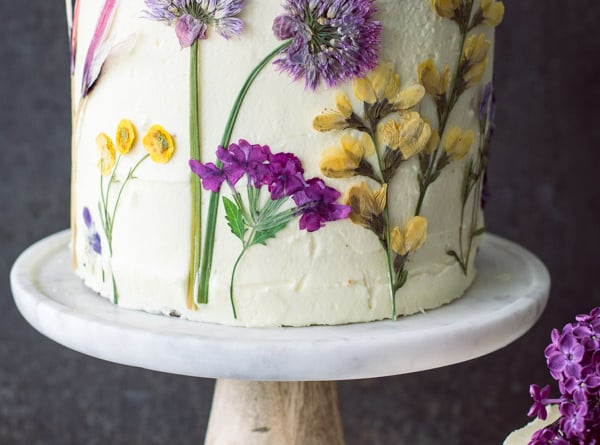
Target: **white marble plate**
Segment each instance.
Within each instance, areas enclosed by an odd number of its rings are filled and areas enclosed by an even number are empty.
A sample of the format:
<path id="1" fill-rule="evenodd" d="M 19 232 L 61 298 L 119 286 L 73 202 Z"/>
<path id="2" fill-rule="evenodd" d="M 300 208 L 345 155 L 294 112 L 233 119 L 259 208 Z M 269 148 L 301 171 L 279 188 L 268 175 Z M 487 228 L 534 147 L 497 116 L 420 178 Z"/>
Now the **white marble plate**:
<path id="1" fill-rule="evenodd" d="M 33 245 L 18 258 L 11 272 L 11 282 L 15 301 L 24 318 L 41 333 L 57 342 L 82 353 L 113 362 L 181 375 L 217 378 L 284 381 L 336 380 L 366 378 L 415 372 L 469 360 L 502 348 L 522 335 L 537 321 L 545 306 L 549 292 L 550 280 L 547 270 L 537 258 L 519 246 L 495 236 L 485 235 L 478 260 L 479 273 L 476 281 L 464 297 L 447 306 L 400 320 L 330 327 L 252 329 L 231 327 L 173 319 L 168 317 L 121 309 L 87 289 L 70 269 L 69 232 L 64 230 Z"/>

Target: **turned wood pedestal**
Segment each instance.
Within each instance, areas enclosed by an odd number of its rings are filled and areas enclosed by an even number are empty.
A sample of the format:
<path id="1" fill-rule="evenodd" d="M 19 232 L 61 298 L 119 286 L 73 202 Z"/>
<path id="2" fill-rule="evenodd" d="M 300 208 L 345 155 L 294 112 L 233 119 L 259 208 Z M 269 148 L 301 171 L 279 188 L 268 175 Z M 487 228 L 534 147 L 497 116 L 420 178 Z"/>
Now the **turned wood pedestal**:
<path id="1" fill-rule="evenodd" d="M 256 329 L 231 327 L 191 322 L 119 308 L 87 289 L 71 271 L 68 247 L 69 231 L 63 231 L 33 245 L 18 258 L 11 272 L 11 283 L 15 301 L 24 318 L 42 334 L 74 350 L 112 362 L 175 374 L 218 379 L 205 444 L 210 445 L 344 445 L 344 440 L 335 381 L 395 375 L 440 367 L 475 358 L 505 346 L 525 333 L 537 320 L 546 304 L 550 282 L 547 270 L 537 258 L 519 246 L 492 235 L 483 237 L 477 263 L 478 273 L 476 281 L 463 298 L 438 309 L 393 321 L 325 327 Z"/>

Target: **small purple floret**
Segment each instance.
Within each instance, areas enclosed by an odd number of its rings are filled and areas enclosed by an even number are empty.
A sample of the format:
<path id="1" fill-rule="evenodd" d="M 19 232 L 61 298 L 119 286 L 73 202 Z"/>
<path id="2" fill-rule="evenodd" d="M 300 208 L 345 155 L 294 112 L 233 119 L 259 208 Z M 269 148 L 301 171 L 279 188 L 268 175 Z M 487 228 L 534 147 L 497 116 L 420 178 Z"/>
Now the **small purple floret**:
<path id="1" fill-rule="evenodd" d="M 225 173 L 214 164 L 212 163 L 203 164 L 196 160 L 190 159 L 189 165 L 193 173 L 194 173 L 202 179 L 202 184 L 204 189 L 215 193 L 219 191 L 222 184 L 226 179 Z"/>
<path id="2" fill-rule="evenodd" d="M 328 186 L 319 178 L 313 178 L 307 181 L 307 186 L 302 190 L 293 195 L 293 199 L 297 206 L 301 217 L 299 223 L 300 230 L 306 229 L 310 233 L 318 230 L 324 226 L 326 222 L 330 222 L 347 218 L 351 212 L 351 207 L 335 203 L 341 195 L 338 191 Z"/>
<path id="3" fill-rule="evenodd" d="M 83 219 L 87 229 L 88 229 L 87 238 L 88 244 L 93 251 L 100 255 L 102 254 L 101 239 L 99 234 L 95 228 L 92 218 L 91 213 L 88 207 L 83 207 Z"/>
<path id="4" fill-rule="evenodd" d="M 303 175 L 304 171 L 300 160 L 294 155 L 290 153 L 278 153 L 270 157 L 270 172 L 267 178 L 267 184 L 272 200 L 277 200 L 287 196 L 291 196 L 295 193 L 301 190 L 307 185 Z"/>
<path id="5" fill-rule="evenodd" d="M 273 30 L 276 37 L 281 40 L 293 39 L 291 43 L 273 63 L 282 71 L 286 71 L 295 81 L 303 77 L 307 88 L 314 90 L 323 82 L 328 87 L 333 87 L 345 81 L 364 76 L 367 72 L 376 68 L 380 46 L 382 26 L 380 22 L 372 19 L 377 11 L 374 0 L 321 0 L 317 2 L 313 0 L 287 0 L 284 5 L 285 13 L 274 19 Z"/>

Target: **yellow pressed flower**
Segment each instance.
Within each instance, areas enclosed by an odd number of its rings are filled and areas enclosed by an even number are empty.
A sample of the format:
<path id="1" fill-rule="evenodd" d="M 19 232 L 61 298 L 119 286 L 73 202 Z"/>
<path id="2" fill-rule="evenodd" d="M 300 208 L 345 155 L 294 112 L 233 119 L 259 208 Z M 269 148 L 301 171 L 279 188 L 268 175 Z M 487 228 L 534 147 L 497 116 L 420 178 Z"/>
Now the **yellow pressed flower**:
<path id="1" fill-rule="evenodd" d="M 100 153 L 100 159 L 98 163 L 98 166 L 103 176 L 106 176 L 110 174 L 115 164 L 116 159 L 116 155 L 114 145 L 112 141 L 109 136 L 104 133 L 100 133 L 96 139 L 96 146 Z"/>
<path id="2" fill-rule="evenodd" d="M 352 211 L 349 217 L 353 223 L 360 225 L 367 228 L 372 229 L 372 224 L 375 219 L 383 213 L 386 203 L 387 186 L 385 185 L 380 189 L 373 192 L 366 182 L 361 182 L 358 186 L 354 186 L 349 190 L 346 205 L 350 206 Z"/>
<path id="3" fill-rule="evenodd" d="M 354 176 L 356 170 L 359 166 L 365 155 L 365 149 L 360 141 L 349 135 L 344 135 L 341 139 L 341 147 L 336 147 L 326 151 L 323 155 L 322 159 L 320 163 L 320 168 L 324 175 L 331 178 L 346 178 Z"/>
<path id="4" fill-rule="evenodd" d="M 418 77 L 419 81 L 423 86 L 427 92 L 427 93 L 436 98 L 443 96 L 447 91 L 450 80 L 450 70 L 447 64 L 441 75 L 432 59 L 428 59 L 420 64 L 418 68 Z"/>
<path id="5" fill-rule="evenodd" d="M 392 230 L 390 234 L 391 240 L 391 246 L 393 251 L 400 255 L 405 256 L 415 252 L 422 247 L 427 238 L 428 221 L 424 218 L 420 216 L 416 216 L 410 219 L 403 230 L 396 226 Z"/>
<path id="6" fill-rule="evenodd" d="M 127 154 L 131 149 L 134 143 L 136 137 L 136 133 L 135 128 L 132 122 L 128 119 L 124 119 L 119 122 L 116 133 L 116 147 L 120 154 Z"/>
<path id="7" fill-rule="evenodd" d="M 406 253 L 405 246 L 405 242 L 404 235 L 401 229 L 396 225 L 392 230 L 390 235 L 391 239 L 391 247 L 393 251 L 401 255 L 405 255 Z"/>
<path id="8" fill-rule="evenodd" d="M 472 35 L 468 37 L 465 43 L 463 51 L 462 60 L 466 62 L 469 65 L 474 65 L 486 60 L 491 44 L 490 40 L 486 40 L 484 33 L 478 35 Z"/>
<path id="9" fill-rule="evenodd" d="M 384 97 L 389 101 L 387 102 L 393 103 L 395 99 L 400 91 L 400 87 L 401 81 L 400 75 L 394 72 L 389 80 L 388 84 L 384 93 Z"/>
<path id="10" fill-rule="evenodd" d="M 460 5 L 461 0 L 430 0 L 430 5 L 435 12 L 442 17 L 450 19 L 454 18 L 456 12 Z"/>
<path id="11" fill-rule="evenodd" d="M 466 72 L 463 77 L 464 80 L 467 87 L 471 87 L 476 85 L 481 81 L 485 74 L 487 67 L 487 60 L 478 63 L 471 66 Z"/>
<path id="12" fill-rule="evenodd" d="M 429 124 L 423 120 L 419 114 L 415 112 L 410 112 L 402 115 L 399 121 L 391 120 L 386 123 L 383 130 L 383 142 L 393 150 L 399 149 L 402 153 L 404 159 L 408 159 L 424 150 L 431 136 L 431 128 Z"/>
<path id="13" fill-rule="evenodd" d="M 435 130 L 433 130 L 425 149 L 425 153 L 429 155 L 433 154 L 435 150 L 439 147 L 440 141 L 440 136 L 439 132 L 436 128 Z"/>
<path id="14" fill-rule="evenodd" d="M 405 228 L 404 239 L 405 237 L 405 248 L 407 252 L 414 252 L 421 248 L 425 242 L 427 238 L 428 220 L 420 216 L 415 216 L 409 220 Z"/>
<path id="15" fill-rule="evenodd" d="M 371 104 L 382 101 L 389 94 L 393 94 L 397 93 L 394 89 L 400 80 L 394 71 L 391 63 L 385 62 L 381 62 L 376 69 L 368 73 L 364 77 L 355 79 L 353 84 L 355 97 L 360 101 Z"/>
<path id="16" fill-rule="evenodd" d="M 159 125 L 153 125 L 148 131 L 142 141 L 145 148 L 154 162 L 161 163 L 163 164 L 168 162 L 171 158 L 174 152 L 175 146 L 172 136 Z"/>
<path id="17" fill-rule="evenodd" d="M 409 110 L 419 104 L 423 98 L 426 92 L 425 88 L 421 85 L 415 84 L 404 89 L 398 92 L 395 98 L 390 102 L 394 104 L 394 110 L 399 111 Z"/>
<path id="18" fill-rule="evenodd" d="M 348 128 L 348 124 L 347 119 L 353 114 L 353 109 L 350 100 L 346 94 L 340 91 L 335 98 L 337 111 L 327 111 L 318 116 L 315 117 L 313 121 L 313 128 L 318 131 L 323 132 L 334 130 L 342 130 Z"/>
<path id="19" fill-rule="evenodd" d="M 461 128 L 457 127 L 452 127 L 449 131 L 444 140 L 443 145 L 443 149 L 452 160 L 456 161 L 462 159 L 469 151 L 474 141 L 474 132 L 471 130 L 463 132 Z"/>
<path id="20" fill-rule="evenodd" d="M 504 5 L 502 1 L 486 0 L 482 0 L 481 7 L 483 18 L 483 23 L 489 26 L 494 27 L 498 26 L 502 21 L 504 17 L 505 10 Z"/>

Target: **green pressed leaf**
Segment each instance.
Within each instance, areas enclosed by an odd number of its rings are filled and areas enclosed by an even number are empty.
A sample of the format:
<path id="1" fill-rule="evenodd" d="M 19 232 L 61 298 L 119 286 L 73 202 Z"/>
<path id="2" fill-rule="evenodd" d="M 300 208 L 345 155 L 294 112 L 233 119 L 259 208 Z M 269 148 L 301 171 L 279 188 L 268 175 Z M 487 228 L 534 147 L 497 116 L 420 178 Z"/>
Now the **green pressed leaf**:
<path id="1" fill-rule="evenodd" d="M 289 222 L 289 221 L 281 224 L 270 228 L 269 229 L 256 232 L 252 240 L 252 245 L 257 244 L 266 245 L 266 241 L 275 237 L 277 233 L 285 228 Z"/>
<path id="2" fill-rule="evenodd" d="M 404 269 L 400 274 L 398 280 L 397 285 L 396 283 L 395 289 L 397 290 L 403 287 L 406 283 L 408 279 L 408 271 Z"/>
<path id="3" fill-rule="evenodd" d="M 234 202 L 233 202 L 226 197 L 223 197 L 223 201 L 226 215 L 226 219 L 231 230 L 233 234 L 239 238 L 244 243 L 244 237 L 247 230 L 244 223 L 243 217 L 241 212 Z"/>

